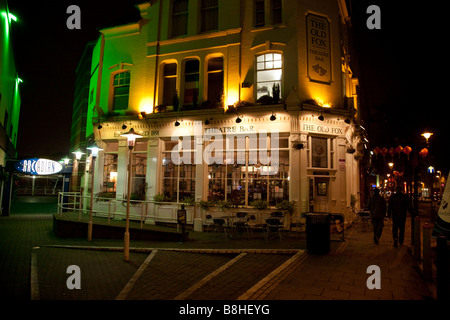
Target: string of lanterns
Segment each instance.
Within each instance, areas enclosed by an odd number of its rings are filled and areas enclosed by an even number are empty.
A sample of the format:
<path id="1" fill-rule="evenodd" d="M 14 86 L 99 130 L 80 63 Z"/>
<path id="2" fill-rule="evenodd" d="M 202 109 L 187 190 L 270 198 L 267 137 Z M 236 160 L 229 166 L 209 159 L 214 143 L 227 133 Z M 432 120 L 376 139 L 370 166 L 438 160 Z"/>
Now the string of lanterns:
<path id="1" fill-rule="evenodd" d="M 403 147 L 399 145 L 395 148 L 391 147 L 389 149 L 385 147 L 381 148 L 376 146 L 373 150 L 373 152 L 377 157 L 380 153 L 384 159 L 387 154 L 388 154 L 393 157 L 394 157 L 395 154 L 399 155 L 402 153 L 406 154 L 409 161 L 409 156 L 412 151 L 412 148 L 408 146 L 404 147 Z M 427 148 L 423 148 L 423 149 L 419 151 L 419 155 L 423 158 L 427 157 L 428 155 L 428 150 Z"/>

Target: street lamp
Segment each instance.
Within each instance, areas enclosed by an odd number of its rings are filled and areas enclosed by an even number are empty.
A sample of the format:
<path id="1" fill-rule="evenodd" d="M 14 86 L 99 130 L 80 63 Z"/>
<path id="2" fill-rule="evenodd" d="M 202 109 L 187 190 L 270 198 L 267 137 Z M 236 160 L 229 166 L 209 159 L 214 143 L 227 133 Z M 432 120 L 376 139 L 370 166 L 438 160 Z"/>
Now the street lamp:
<path id="1" fill-rule="evenodd" d="M 429 143 L 428 141 L 429 139 L 433 134 L 434 133 L 426 132 L 422 134 L 420 134 L 424 137 L 425 137 L 427 145 L 427 147 L 429 147 Z"/>
<path id="2" fill-rule="evenodd" d="M 124 238 L 124 261 L 129 261 L 129 243 L 130 239 L 129 228 L 129 214 L 130 204 L 131 188 L 132 160 L 132 150 L 135 144 L 136 137 L 137 138 L 143 137 L 135 132 L 132 127 L 127 133 L 121 135 L 122 137 L 126 137 L 129 150 L 128 165 L 128 179 L 127 200 L 126 223 Z"/>
<path id="3" fill-rule="evenodd" d="M 91 186 L 90 208 L 90 213 L 88 227 L 88 241 L 92 241 L 92 235 L 93 223 L 92 219 L 93 211 L 93 204 L 94 184 L 94 183 L 95 161 L 99 151 L 104 150 L 100 148 L 94 143 L 94 144 L 86 149 L 91 150 L 92 162 L 92 166 L 91 164 L 92 169 Z"/>
<path id="4" fill-rule="evenodd" d="M 75 154 L 76 158 L 76 160 L 80 160 L 82 155 L 86 153 L 83 152 L 79 149 L 78 149 L 75 151 L 71 153 Z"/>

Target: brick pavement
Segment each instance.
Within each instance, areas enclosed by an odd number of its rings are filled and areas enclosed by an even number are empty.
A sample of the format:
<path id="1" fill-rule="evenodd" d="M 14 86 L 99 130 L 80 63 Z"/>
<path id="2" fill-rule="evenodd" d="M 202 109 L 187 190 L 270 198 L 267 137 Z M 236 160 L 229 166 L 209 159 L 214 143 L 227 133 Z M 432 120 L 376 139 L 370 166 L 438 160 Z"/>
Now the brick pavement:
<path id="1" fill-rule="evenodd" d="M 264 277 L 283 265 L 294 255 L 295 250 L 281 251 L 277 254 L 258 254 L 259 249 L 269 245 L 274 253 L 280 248 L 304 248 L 304 240 L 286 239 L 268 242 L 260 239 L 251 240 L 239 239 L 218 242 L 201 240 L 188 243 L 154 243 L 132 241 L 132 246 L 152 248 L 163 247 L 177 247 L 183 250 L 175 253 L 161 250 L 149 264 L 128 295 L 126 299 L 173 299 L 240 254 L 244 243 L 255 250 L 249 252 L 225 271 L 203 283 L 201 287 L 189 294 L 185 299 L 237 299 L 247 292 L 246 299 L 284 300 L 335 299 L 343 300 L 380 299 L 386 300 L 427 299 L 433 296 L 433 287 L 428 286 L 421 278 L 407 246 L 393 249 L 390 231 L 386 227 L 379 245 L 373 245 L 371 232 L 356 225 L 346 231 L 346 242 L 331 242 L 331 253 L 327 255 L 310 255 L 304 254 L 268 279 Z M 57 239 L 51 232 L 52 224 L 51 215 L 41 214 L 37 215 L 14 215 L 0 218 L 0 272 L 1 278 L 0 297 L 26 300 L 30 298 L 30 275 L 31 252 L 36 252 L 41 299 L 114 299 L 127 284 L 150 253 L 132 253 L 131 263 L 123 263 L 121 251 L 94 251 L 46 247 L 55 244 L 77 246 L 121 247 L 122 240 L 95 240 L 89 243 L 84 239 Z M 78 292 L 68 290 L 64 284 L 67 278 L 66 269 L 69 264 L 79 264 L 83 273 L 82 285 L 85 290 Z M 381 267 L 381 290 L 370 290 L 366 288 L 367 267 L 373 263 Z M 410 245 L 409 218 L 404 244 Z M 204 248 L 205 250 L 187 252 L 188 248 Z M 239 272 L 250 269 L 258 272 L 243 274 Z M 226 254 L 215 247 L 223 248 L 230 247 Z M 247 280 L 246 284 L 240 283 L 243 278 Z"/>
<path id="2" fill-rule="evenodd" d="M 282 300 L 415 300 L 425 300 L 435 298 L 434 288 L 428 283 L 423 280 L 417 267 L 417 263 L 413 260 L 410 250 L 411 236 L 409 218 L 405 233 L 405 245 L 394 249 L 391 231 L 387 225 L 384 229 L 383 234 L 378 245 L 373 244 L 373 235 L 371 231 L 355 225 L 351 228 L 346 240 L 334 251 L 327 255 L 310 255 L 305 259 L 299 262 L 274 286 L 270 292 L 259 297 L 255 294 L 254 299 Z M 376 265 L 380 267 L 381 275 L 381 289 L 367 289 L 366 281 L 371 274 L 366 273 L 369 265 Z"/>

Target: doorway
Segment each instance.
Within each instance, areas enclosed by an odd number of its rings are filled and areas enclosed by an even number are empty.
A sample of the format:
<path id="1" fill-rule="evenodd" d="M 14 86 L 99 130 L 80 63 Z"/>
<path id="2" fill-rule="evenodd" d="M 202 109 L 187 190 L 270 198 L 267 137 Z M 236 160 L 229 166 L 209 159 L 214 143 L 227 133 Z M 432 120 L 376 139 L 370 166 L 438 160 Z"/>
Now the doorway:
<path id="1" fill-rule="evenodd" d="M 329 212 L 330 206 L 329 208 L 330 192 L 330 183 L 329 185 L 330 179 L 328 178 L 318 177 L 314 177 L 314 211 L 317 212 Z"/>

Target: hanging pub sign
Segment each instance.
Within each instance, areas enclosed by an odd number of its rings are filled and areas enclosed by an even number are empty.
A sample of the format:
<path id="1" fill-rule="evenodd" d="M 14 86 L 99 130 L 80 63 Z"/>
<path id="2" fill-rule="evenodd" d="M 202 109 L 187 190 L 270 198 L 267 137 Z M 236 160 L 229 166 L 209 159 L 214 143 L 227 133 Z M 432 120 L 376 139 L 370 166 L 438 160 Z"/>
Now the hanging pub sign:
<path id="1" fill-rule="evenodd" d="M 60 163 L 52 160 L 37 158 L 33 158 L 29 159 L 25 159 L 15 162 L 14 169 L 19 172 L 32 175 L 50 175 L 58 173 L 62 171 L 63 167 Z"/>
<path id="2" fill-rule="evenodd" d="M 310 13 L 306 17 L 307 58 L 308 68 L 307 66 L 308 76 L 311 81 L 326 83 L 331 83 L 331 53 L 330 30 L 330 25 L 329 20 L 325 17 Z"/>

